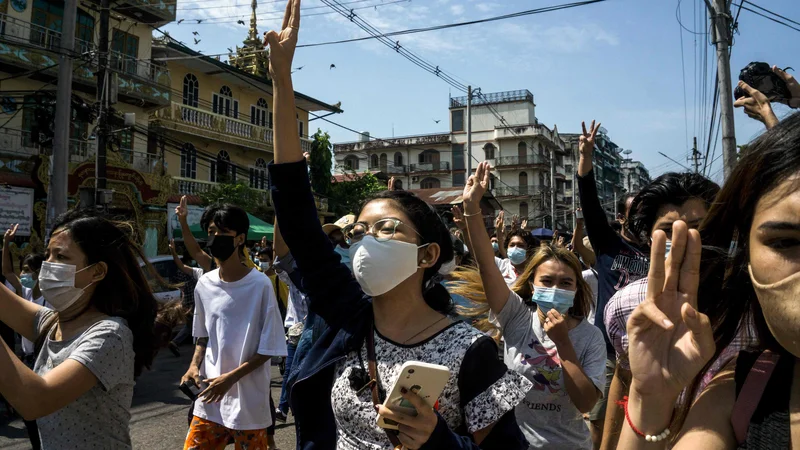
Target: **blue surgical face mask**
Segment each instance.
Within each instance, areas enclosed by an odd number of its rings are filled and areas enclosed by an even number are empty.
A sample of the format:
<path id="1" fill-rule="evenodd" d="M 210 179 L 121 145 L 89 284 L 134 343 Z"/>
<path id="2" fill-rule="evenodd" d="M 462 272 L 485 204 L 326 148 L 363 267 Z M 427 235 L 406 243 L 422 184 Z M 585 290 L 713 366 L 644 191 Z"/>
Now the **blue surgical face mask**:
<path id="1" fill-rule="evenodd" d="M 514 265 L 518 265 L 524 263 L 526 259 L 526 250 L 519 247 L 509 247 L 507 252 L 508 258 Z"/>
<path id="2" fill-rule="evenodd" d="M 498 252 L 499 250 L 499 246 L 497 242 L 492 242 L 492 247 L 494 252 Z"/>
<path id="3" fill-rule="evenodd" d="M 576 292 L 557 288 L 539 287 L 539 286 L 532 286 L 534 291 L 532 299 L 545 314 L 553 308 L 561 314 L 566 314 L 569 309 L 573 306 Z"/>
<path id="4" fill-rule="evenodd" d="M 349 249 L 344 249 L 341 245 L 337 245 L 334 249 L 335 252 L 340 255 L 342 263 L 346 265 L 352 271 L 352 264 Z"/>
<path id="5" fill-rule="evenodd" d="M 36 284 L 36 280 L 33 279 L 32 274 L 28 273 L 27 273 L 20 275 L 20 281 L 23 286 L 29 289 L 33 289 Z"/>

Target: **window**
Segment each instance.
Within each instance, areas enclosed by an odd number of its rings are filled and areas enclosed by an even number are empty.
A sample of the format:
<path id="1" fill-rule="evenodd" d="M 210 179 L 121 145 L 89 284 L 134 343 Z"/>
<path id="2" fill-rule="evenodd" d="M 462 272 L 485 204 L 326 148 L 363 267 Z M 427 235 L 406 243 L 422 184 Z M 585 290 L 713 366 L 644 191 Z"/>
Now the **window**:
<path id="1" fill-rule="evenodd" d="M 227 116 L 229 117 L 238 118 L 239 102 L 233 99 L 232 90 L 227 86 L 222 86 L 219 93 L 213 93 L 212 98 L 212 109 L 214 113 Z"/>
<path id="2" fill-rule="evenodd" d="M 527 219 L 529 216 L 528 203 L 526 202 L 520 202 L 519 207 L 519 215 L 521 219 Z"/>
<path id="3" fill-rule="evenodd" d="M 216 160 L 210 162 L 210 182 L 229 183 L 234 183 L 236 180 L 236 166 L 230 163 L 230 156 L 225 150 L 221 150 L 218 154 Z"/>
<path id="4" fill-rule="evenodd" d="M 403 189 L 403 185 L 401 180 L 395 180 L 395 189 L 397 190 L 401 190 Z"/>
<path id="5" fill-rule="evenodd" d="M 559 154 L 556 154 L 555 159 L 556 157 L 556 166 L 560 167 L 564 165 L 563 156 Z"/>
<path id="6" fill-rule="evenodd" d="M 440 161 L 440 153 L 437 151 L 432 149 L 428 149 L 419 154 L 419 164 L 432 164 L 437 165 Z"/>
<path id="7" fill-rule="evenodd" d="M 119 132 L 119 153 L 123 160 L 131 164 L 133 163 L 133 154 L 134 140 L 133 131 L 130 129 L 126 129 Z"/>
<path id="8" fill-rule="evenodd" d="M 420 186 L 423 189 L 441 188 L 441 183 L 439 179 L 430 177 L 426 178 L 421 181 Z"/>
<path id="9" fill-rule="evenodd" d="M 130 74 L 137 74 L 137 64 L 139 40 L 137 36 L 130 34 L 120 30 L 114 30 L 112 37 L 111 48 L 112 52 L 111 59 L 117 70 Z"/>
<path id="10" fill-rule="evenodd" d="M 519 142 L 518 145 L 518 156 L 521 160 L 522 159 L 526 158 L 527 154 L 527 144 L 524 142 Z"/>
<path id="11" fill-rule="evenodd" d="M 403 157 L 402 153 L 398 152 L 396 152 L 394 156 L 394 166 L 397 167 L 402 167 L 403 165 Z"/>
<path id="12" fill-rule="evenodd" d="M 379 158 L 377 154 L 374 154 L 370 156 L 370 163 L 369 168 L 372 169 L 378 169 L 379 167 Z"/>
<path id="13" fill-rule="evenodd" d="M 566 190 L 571 190 L 572 188 L 572 181 L 570 180 L 566 181 L 565 181 L 564 185 Z"/>
<path id="14" fill-rule="evenodd" d="M 273 113 L 271 112 L 269 112 L 268 127 L 271 129 L 273 129 Z"/>
<path id="15" fill-rule="evenodd" d="M 251 124 L 263 127 L 267 127 L 269 120 L 268 116 L 269 114 L 268 109 L 268 105 L 265 99 L 261 98 L 260 97 L 256 105 L 251 105 Z"/>
<path id="16" fill-rule="evenodd" d="M 538 152 L 539 156 L 544 156 L 544 149 L 541 143 L 537 143 Z"/>
<path id="17" fill-rule="evenodd" d="M 384 172 L 387 172 L 388 166 L 388 159 L 387 154 L 384 153 L 380 155 L 380 170 Z"/>
<path id="18" fill-rule="evenodd" d="M 304 125 L 304 123 L 303 121 L 298 119 L 298 131 L 301 138 L 307 138 L 309 137 L 305 135 Z"/>
<path id="19" fill-rule="evenodd" d="M 346 170 L 351 170 L 355 171 L 359 170 L 359 159 L 354 155 L 348 155 L 344 160 L 344 165 Z M 375 156 L 377 155 L 372 155 Z"/>
<path id="20" fill-rule="evenodd" d="M 539 175 L 539 185 L 541 186 L 545 186 L 547 185 L 546 178 L 544 172 L 540 172 Z"/>
<path id="21" fill-rule="evenodd" d="M 451 150 L 453 170 L 465 170 L 464 151 L 464 144 L 452 144 Z"/>
<path id="22" fill-rule="evenodd" d="M 197 154 L 194 146 L 190 143 L 185 143 L 181 150 L 181 161 L 180 165 L 181 177 L 186 178 L 196 179 Z"/>
<path id="23" fill-rule="evenodd" d="M 189 73 L 184 77 L 183 86 L 183 104 L 189 106 L 197 108 L 199 103 L 199 82 L 194 74 Z"/>
<path id="24" fill-rule="evenodd" d="M 528 186 L 528 176 L 526 172 L 521 172 L 518 177 L 518 181 L 519 181 L 518 185 L 521 186 Z"/>
<path id="25" fill-rule="evenodd" d="M 489 143 L 487 143 L 484 147 L 485 155 L 485 159 L 488 160 L 495 159 L 495 152 L 496 148 L 493 144 Z"/>
<path id="26" fill-rule="evenodd" d="M 265 160 L 261 158 L 257 158 L 254 166 L 250 168 L 250 187 L 256 189 L 267 189 L 267 164 Z"/>
<path id="27" fill-rule="evenodd" d="M 464 132 L 464 110 L 452 110 L 451 113 L 451 130 L 454 132 Z"/>
<path id="28" fill-rule="evenodd" d="M 457 186 L 456 187 L 465 185 L 465 173 L 463 172 L 459 172 L 457 173 L 453 173 L 452 178 L 452 182 L 453 186 Z"/>
<path id="29" fill-rule="evenodd" d="M 40 26 L 30 29 L 30 41 L 47 47 L 56 50 L 60 44 L 59 34 L 62 30 L 63 14 L 63 3 L 48 2 L 44 0 L 34 0 L 32 11 L 32 24 Z M 94 28 L 94 18 L 78 7 L 75 35 L 76 39 L 74 51 L 84 53 L 89 50 L 89 45 L 93 42 Z"/>

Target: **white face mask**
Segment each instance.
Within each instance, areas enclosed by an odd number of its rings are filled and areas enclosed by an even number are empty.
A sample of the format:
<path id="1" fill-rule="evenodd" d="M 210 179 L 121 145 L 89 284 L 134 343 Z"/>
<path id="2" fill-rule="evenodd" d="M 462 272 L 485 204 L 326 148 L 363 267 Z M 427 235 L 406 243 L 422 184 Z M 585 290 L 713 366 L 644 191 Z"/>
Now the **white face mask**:
<path id="1" fill-rule="evenodd" d="M 93 266 L 93 264 L 77 271 L 75 265 L 48 262 L 44 261 L 42 265 L 39 276 L 39 286 L 44 299 L 53 306 L 56 311 L 61 312 L 65 311 L 77 301 L 84 293 L 86 288 L 95 282 L 93 282 L 83 288 L 79 288 L 75 287 L 75 277 L 76 273 L 87 269 Z"/>
<path id="2" fill-rule="evenodd" d="M 438 272 L 442 275 L 448 275 L 452 273 L 457 267 L 455 256 L 452 260 L 446 263 L 442 264 Z"/>
<path id="3" fill-rule="evenodd" d="M 375 297 L 384 294 L 400 284 L 414 274 L 418 268 L 418 245 L 392 239 L 381 242 L 377 241 L 374 236 L 368 235 L 350 247 L 349 254 L 352 261 L 354 277 L 367 295 Z"/>

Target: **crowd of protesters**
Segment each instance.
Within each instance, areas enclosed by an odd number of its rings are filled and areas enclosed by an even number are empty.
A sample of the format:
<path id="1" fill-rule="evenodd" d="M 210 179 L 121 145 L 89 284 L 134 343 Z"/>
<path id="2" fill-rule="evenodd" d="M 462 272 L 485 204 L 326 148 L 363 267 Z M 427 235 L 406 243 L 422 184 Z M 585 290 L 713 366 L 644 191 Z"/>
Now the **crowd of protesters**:
<path id="1" fill-rule="evenodd" d="M 793 303 L 800 295 L 800 112 L 778 120 L 766 95 L 742 83 L 746 95 L 735 103 L 768 129 L 743 149 L 733 173 L 722 187 L 696 173 L 667 173 L 618 202 L 616 219 L 610 222 L 597 194 L 593 157 L 599 124 L 582 125 L 577 172 L 580 206 L 572 235 L 535 239 L 525 222 L 512 217 L 509 231 L 502 211 L 489 231 L 480 202 L 490 183 L 490 164 L 484 161 L 468 179 L 461 200 L 447 219 L 412 193 L 391 188 L 368 199 L 359 210 L 330 224 L 320 225 L 297 129 L 291 70 L 300 24 L 300 0 L 290 0 L 281 31 L 266 33 L 274 100 L 274 162 L 269 167 L 275 222 L 273 238 L 247 248 L 249 219 L 243 208 L 222 204 L 206 207 L 200 223 L 209 240 L 204 248 L 191 236 L 185 197 L 175 210 L 185 238 L 182 256 L 170 241 L 183 300 L 180 304 L 158 304 L 151 284 L 166 283 L 146 260 L 130 226 L 82 209 L 66 213 L 54 226 L 44 255 L 30 254 L 16 268 L 9 248 L 18 227 L 4 232 L 0 294 L 0 395 L 25 421 L 33 449 L 131 449 L 130 424 L 134 383 L 162 347 L 180 356 L 179 346 L 191 340 L 194 353 L 179 386 L 193 397 L 184 449 L 275 449 L 274 424 L 294 417 L 297 449 L 477 449 L 796 448 L 800 437 L 800 308 Z M 449 374 L 438 398 L 426 398 L 418 389 L 401 390 L 403 410 L 385 401 L 408 361 L 445 367 Z M 789 73 L 774 68 L 790 90 L 789 106 L 800 107 L 800 86 Z M 272 361 L 282 362 L 283 378 L 277 405 L 270 390 Z M 14 332 L 21 337 L 20 353 L 15 353 Z"/>

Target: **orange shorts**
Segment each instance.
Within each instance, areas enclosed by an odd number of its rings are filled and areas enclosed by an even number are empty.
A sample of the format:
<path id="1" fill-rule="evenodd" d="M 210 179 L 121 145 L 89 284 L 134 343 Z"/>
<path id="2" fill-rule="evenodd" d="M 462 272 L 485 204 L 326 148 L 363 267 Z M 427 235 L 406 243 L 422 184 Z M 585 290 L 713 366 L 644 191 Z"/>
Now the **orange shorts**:
<path id="1" fill-rule="evenodd" d="M 231 439 L 233 439 L 236 450 L 266 450 L 268 447 L 267 434 L 265 429 L 255 430 L 235 430 L 229 429 L 219 424 L 194 416 L 191 423 L 184 446 L 184 450 L 222 450 L 227 446 Z"/>

